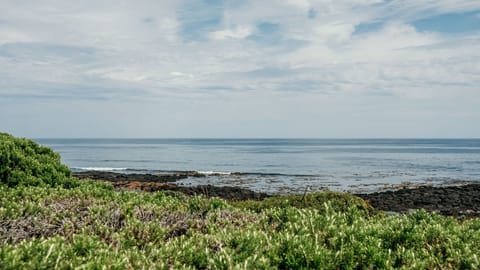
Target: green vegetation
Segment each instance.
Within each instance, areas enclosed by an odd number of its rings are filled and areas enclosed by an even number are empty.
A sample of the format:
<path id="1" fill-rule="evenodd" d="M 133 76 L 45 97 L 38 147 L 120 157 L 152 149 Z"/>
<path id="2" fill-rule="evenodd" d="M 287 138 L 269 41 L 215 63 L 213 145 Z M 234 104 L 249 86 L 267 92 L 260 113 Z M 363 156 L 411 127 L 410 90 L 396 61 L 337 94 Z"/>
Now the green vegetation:
<path id="1" fill-rule="evenodd" d="M 87 181 L 72 189 L 45 187 L 0 187 L 0 261 L 3 269 L 34 268 L 38 269 L 71 268 L 82 266 L 88 268 L 100 268 L 105 265 L 111 268 L 227 268 L 294 268 L 352 269 L 357 268 L 453 268 L 476 269 L 480 266 L 480 220 L 476 219 L 460 222 L 454 219 L 419 211 L 406 215 L 387 217 L 369 214 L 355 206 L 339 209 L 334 206 L 336 202 L 327 202 L 312 208 L 303 209 L 289 206 L 266 208 L 258 212 L 239 209 L 222 200 L 214 198 L 190 197 L 175 193 L 116 192 L 110 185 Z"/>
<path id="2" fill-rule="evenodd" d="M 39 145 L 31 140 L 16 138 L 10 135 L 4 133 L 0 133 L 0 183 L 13 187 L 18 185 L 49 186 L 58 186 L 73 187 L 79 184 L 70 177 L 70 169 L 66 166 L 61 164 L 59 155 L 48 148 Z"/>
<path id="3" fill-rule="evenodd" d="M 287 207 L 308 208 L 316 209 L 319 211 L 324 211 L 324 203 L 329 202 L 334 209 L 341 211 L 346 211 L 352 207 L 356 207 L 357 209 L 366 213 L 372 212 L 373 210 L 363 199 L 347 193 L 328 191 L 322 192 L 300 195 L 294 195 L 276 196 L 264 199 L 263 201 L 253 200 L 240 201 L 232 202 L 231 204 L 241 209 L 252 210 L 259 213 L 264 210 L 272 208 L 283 208 Z"/>
<path id="4" fill-rule="evenodd" d="M 224 269 L 379 269 L 480 269 L 480 218 L 463 221 L 422 211 L 387 217 L 373 213 L 364 202 L 353 196 L 337 193 L 325 193 L 273 198 L 260 202 L 251 201 L 230 203 L 217 198 L 191 197 L 179 193 L 167 192 L 152 193 L 114 190 L 111 185 L 93 181 L 76 181 L 75 187 L 43 181 L 36 185 L 26 184 L 17 177 L 16 185 L 2 179 L 0 186 L 0 269 L 7 269 L 143 269 L 190 269 L 201 268 Z M 67 172 L 61 180 L 70 179 Z M 56 165 L 59 159 L 51 159 Z"/>

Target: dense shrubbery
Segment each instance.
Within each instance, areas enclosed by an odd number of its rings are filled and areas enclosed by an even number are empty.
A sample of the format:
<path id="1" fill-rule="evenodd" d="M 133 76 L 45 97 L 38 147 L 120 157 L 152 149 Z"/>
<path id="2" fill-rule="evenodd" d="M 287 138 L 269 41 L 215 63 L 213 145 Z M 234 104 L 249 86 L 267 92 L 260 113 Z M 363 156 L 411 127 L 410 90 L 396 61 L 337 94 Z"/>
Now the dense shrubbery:
<path id="1" fill-rule="evenodd" d="M 41 187 L 0 187 L 0 260 L 2 269 L 54 269 L 79 268 L 151 269 L 207 268 L 216 269 L 384 269 L 400 268 L 409 269 L 480 269 L 480 219 L 461 221 L 421 211 L 403 215 L 385 217 L 368 214 L 356 206 L 336 208 L 334 200 L 317 207 L 301 209 L 287 205 L 263 209 L 259 212 L 241 210 L 220 199 L 208 199 L 171 193 L 116 192 L 108 185 L 92 182 L 82 182 L 79 187 L 72 189 Z"/>
<path id="2" fill-rule="evenodd" d="M 59 155 L 48 148 L 40 145 L 31 140 L 16 138 L 10 135 L 4 133 L 0 133 L 0 183 L 3 183 L 11 187 L 19 185 L 27 185 L 40 186 L 44 185 L 51 186 L 60 186 L 70 187 L 79 184 L 70 177 L 70 169 L 66 166 L 61 164 Z"/>
<path id="3" fill-rule="evenodd" d="M 327 191 L 323 192 L 300 195 L 282 195 L 270 197 L 261 201 L 255 200 L 237 201 L 231 203 L 236 207 L 248 210 L 252 210 L 256 212 L 260 212 L 266 209 L 275 208 L 284 208 L 288 206 L 299 208 L 309 208 L 316 209 L 320 211 L 324 211 L 324 203 L 328 202 L 338 211 L 345 211 L 352 207 L 356 207 L 357 209 L 366 213 L 373 212 L 373 208 L 362 199 L 351 194 L 331 191 Z"/>

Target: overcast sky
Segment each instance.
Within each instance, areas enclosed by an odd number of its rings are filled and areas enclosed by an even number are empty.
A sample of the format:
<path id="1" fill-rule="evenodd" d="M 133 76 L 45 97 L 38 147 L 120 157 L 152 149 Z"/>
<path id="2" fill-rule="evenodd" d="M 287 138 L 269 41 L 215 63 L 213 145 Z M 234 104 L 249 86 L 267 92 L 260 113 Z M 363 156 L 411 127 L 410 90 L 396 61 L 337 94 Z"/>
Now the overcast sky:
<path id="1" fill-rule="evenodd" d="M 0 131 L 24 137 L 314 137 L 322 138 L 398 137 L 480 137 L 480 0 L 415 0 L 393 1 L 369 0 L 308 0 L 260 1 L 214 0 L 130 1 L 0 0 Z"/>

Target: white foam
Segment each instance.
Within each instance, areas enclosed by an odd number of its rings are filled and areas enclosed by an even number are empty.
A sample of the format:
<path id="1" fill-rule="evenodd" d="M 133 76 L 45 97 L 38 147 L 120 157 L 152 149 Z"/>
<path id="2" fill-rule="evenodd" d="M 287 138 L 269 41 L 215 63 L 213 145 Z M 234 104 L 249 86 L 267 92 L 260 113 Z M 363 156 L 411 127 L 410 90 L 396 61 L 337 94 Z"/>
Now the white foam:
<path id="1" fill-rule="evenodd" d="M 209 175 L 231 175 L 231 172 L 227 172 L 211 171 L 196 171 L 200 174 Z"/>
<path id="2" fill-rule="evenodd" d="M 76 169 L 88 171 L 125 171 L 128 169 L 126 168 L 122 168 L 104 167 L 81 167 L 77 168 L 73 168 Z"/>

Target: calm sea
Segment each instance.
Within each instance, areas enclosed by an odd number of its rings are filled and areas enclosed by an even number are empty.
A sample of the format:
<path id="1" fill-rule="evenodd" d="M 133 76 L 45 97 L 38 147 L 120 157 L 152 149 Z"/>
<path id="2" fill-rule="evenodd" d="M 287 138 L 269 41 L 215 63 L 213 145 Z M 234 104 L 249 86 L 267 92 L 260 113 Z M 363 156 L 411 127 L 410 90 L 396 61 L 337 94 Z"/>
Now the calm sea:
<path id="1" fill-rule="evenodd" d="M 198 171 L 209 175 L 204 178 L 188 178 L 179 183 L 186 185 L 208 184 L 238 186 L 271 193 L 297 193 L 325 189 L 355 191 L 370 191 L 382 189 L 405 183 L 436 184 L 452 183 L 458 181 L 480 181 L 480 139 L 39 139 L 35 141 L 52 148 L 62 156 L 62 161 L 75 171 L 92 170 L 117 171 L 127 173 L 163 173 L 175 171 Z"/>

